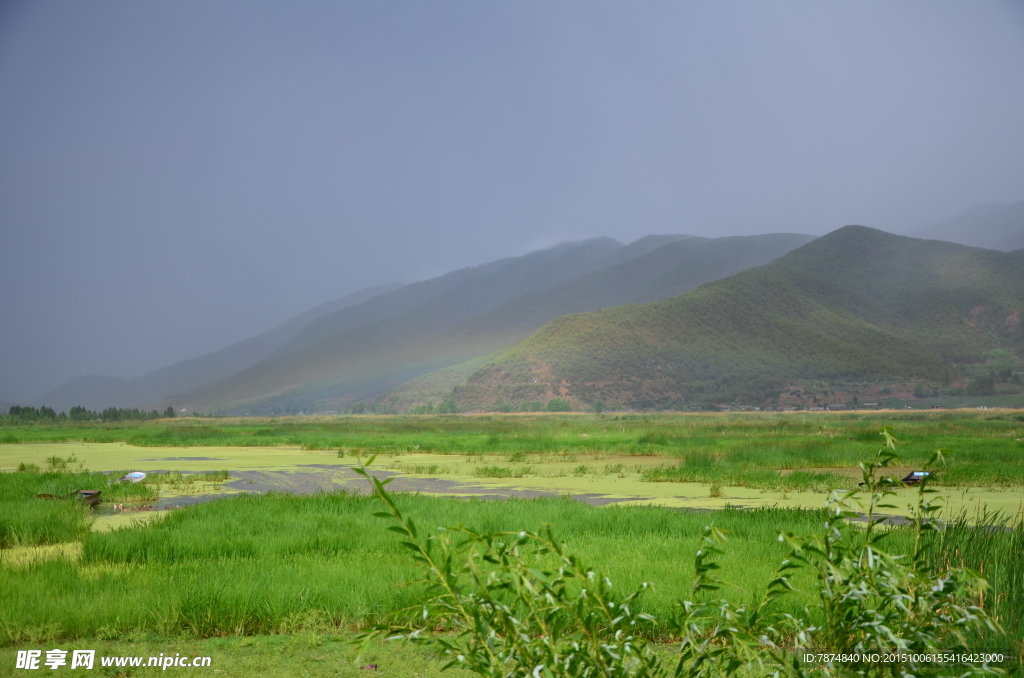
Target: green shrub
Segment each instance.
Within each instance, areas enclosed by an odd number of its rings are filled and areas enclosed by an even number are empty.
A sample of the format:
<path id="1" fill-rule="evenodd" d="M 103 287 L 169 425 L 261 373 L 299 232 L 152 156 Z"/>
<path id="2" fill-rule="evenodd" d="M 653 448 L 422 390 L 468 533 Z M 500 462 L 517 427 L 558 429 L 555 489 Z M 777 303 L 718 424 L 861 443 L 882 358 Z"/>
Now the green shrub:
<path id="1" fill-rule="evenodd" d="M 995 381 L 993 377 L 989 376 L 980 376 L 973 379 L 968 385 L 965 392 L 969 396 L 990 396 L 995 395 Z"/>
<path id="2" fill-rule="evenodd" d="M 572 410 L 571 405 L 568 400 L 560 398 L 552 398 L 547 403 L 546 410 L 550 412 L 568 412 Z"/>

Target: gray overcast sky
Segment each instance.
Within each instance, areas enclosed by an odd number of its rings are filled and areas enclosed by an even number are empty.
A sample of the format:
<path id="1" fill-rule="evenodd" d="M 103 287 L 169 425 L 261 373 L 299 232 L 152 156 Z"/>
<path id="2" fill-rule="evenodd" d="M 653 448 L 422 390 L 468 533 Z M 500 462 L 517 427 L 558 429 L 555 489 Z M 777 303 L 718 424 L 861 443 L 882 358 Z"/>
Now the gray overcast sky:
<path id="1" fill-rule="evenodd" d="M 625 241 L 658 231 L 718 235 L 782 231 L 822 233 L 852 222 L 897 231 L 983 203 L 1024 199 L 1024 2 L 514 2 L 7 2 L 0 6 L 0 399 L 26 401 L 78 374 L 137 375 L 265 330 L 288 316 L 366 285 L 422 278 L 570 238 L 604 234 Z"/>

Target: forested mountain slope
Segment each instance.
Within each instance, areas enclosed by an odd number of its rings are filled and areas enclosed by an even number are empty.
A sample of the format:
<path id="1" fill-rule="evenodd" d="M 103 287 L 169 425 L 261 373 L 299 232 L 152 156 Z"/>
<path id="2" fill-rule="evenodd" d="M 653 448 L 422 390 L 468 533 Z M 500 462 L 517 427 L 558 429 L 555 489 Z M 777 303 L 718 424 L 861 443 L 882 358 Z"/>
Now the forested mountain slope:
<path id="1" fill-rule="evenodd" d="M 809 243 L 766 265 L 711 283 L 671 299 L 558 318 L 481 369 L 454 393 L 460 409 L 490 407 L 497 403 L 563 397 L 584 405 L 599 400 L 623 406 L 653 407 L 705 402 L 762 401 L 794 379 L 866 378 L 901 375 L 933 378 L 952 364 L 980 361 L 984 351 L 998 346 L 1024 351 L 1024 334 L 1019 320 L 1024 309 L 1024 250 L 1008 253 L 898 236 L 859 226 L 849 226 Z"/>
<path id="2" fill-rule="evenodd" d="M 771 234 L 767 235 L 728 237 L 713 239 L 695 238 L 669 243 L 623 263 L 600 270 L 566 284 L 515 300 L 467 323 L 454 334 L 491 333 L 497 329 L 530 333 L 557 316 L 634 303 L 652 301 L 672 297 L 698 286 L 768 262 L 814 239 L 810 236 L 797 234 Z"/>

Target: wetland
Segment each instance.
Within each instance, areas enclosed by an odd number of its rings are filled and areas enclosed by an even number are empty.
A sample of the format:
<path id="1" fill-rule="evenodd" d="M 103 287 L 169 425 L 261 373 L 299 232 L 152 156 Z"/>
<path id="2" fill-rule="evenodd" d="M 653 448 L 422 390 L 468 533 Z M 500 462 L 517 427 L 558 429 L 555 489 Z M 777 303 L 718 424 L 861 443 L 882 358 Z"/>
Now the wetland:
<path id="1" fill-rule="evenodd" d="M 11 649 L 58 642 L 153 643 L 162 638 L 199 646 L 209 638 L 223 638 L 225 651 L 243 653 L 242 637 L 284 652 L 307 633 L 327 640 L 338 666 L 352 667 L 354 656 L 341 649 L 357 631 L 415 606 L 420 589 L 398 585 L 416 577 L 416 567 L 375 514 L 380 506 L 354 468 L 361 465 L 388 484 L 399 505 L 423 527 L 463 525 L 479 531 L 539 530 L 546 524 L 577 554 L 626 589 L 648 580 L 657 584 L 644 610 L 663 620 L 693 583 L 692 559 L 704 525 L 713 524 L 731 535 L 721 566 L 732 587 L 725 595 L 739 603 L 761 592 L 786 549 L 775 537 L 779 531 L 808 535 L 822 524 L 828 493 L 856 489 L 860 463 L 880 449 L 879 429 L 888 425 L 900 441 L 893 476 L 920 469 L 934 449 L 948 450 L 933 479 L 949 531 L 947 552 L 990 576 L 992 607 L 1005 629 L 985 642 L 1020 651 L 1024 637 L 1024 573 L 1020 519 L 1024 490 L 1024 418 L 1016 409 L 925 413 L 799 413 L 288 417 L 273 419 L 192 419 L 61 426 L 8 426 L 0 450 L 4 511 L 0 567 L 9 585 L 0 594 L 0 643 Z M 390 666 L 433 666 L 430 655 L 375 645 L 373 650 Z M 35 499 L 42 492 L 58 495 L 80 489 L 101 489 L 103 501 L 92 510 L 68 501 Z M 801 615 L 813 582 L 798 579 L 793 593 L 778 602 L 779 610 Z M 900 486 L 886 514 L 909 516 L 916 489 Z M 898 550 L 909 550 L 909 533 L 895 525 L 890 542 Z M 148 474 L 141 483 L 116 482 L 128 470 Z"/>

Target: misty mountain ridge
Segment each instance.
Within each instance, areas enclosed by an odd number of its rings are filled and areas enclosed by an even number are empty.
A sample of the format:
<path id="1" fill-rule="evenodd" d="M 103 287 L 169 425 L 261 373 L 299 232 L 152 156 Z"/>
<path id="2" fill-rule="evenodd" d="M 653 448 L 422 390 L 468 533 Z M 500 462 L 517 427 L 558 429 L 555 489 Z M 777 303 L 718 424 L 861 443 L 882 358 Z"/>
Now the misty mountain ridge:
<path id="1" fill-rule="evenodd" d="M 110 406 L 164 409 L 167 405 L 201 411 L 266 412 L 274 408 L 340 410 L 350 401 L 390 394 L 385 400 L 400 408 L 424 394 L 448 393 L 482 367 L 483 356 L 498 355 L 560 316 L 667 299 L 708 283 L 763 265 L 814 240 L 813 236 L 786 234 L 708 238 L 684 235 L 649 235 L 625 245 L 608 237 L 563 243 L 545 249 L 466 268 L 417 283 L 368 288 L 302 313 L 265 333 L 133 379 L 93 376 L 76 377 L 33 402 L 63 410 L 79 404 L 95 410 Z M 922 237 L 972 240 L 1003 249 L 1024 248 L 1024 201 L 1010 205 L 977 206 L 950 220 L 917 228 Z"/>
<path id="2" fill-rule="evenodd" d="M 34 405 L 47 405 L 63 411 L 77 404 L 94 410 L 109 407 L 152 407 L 176 396 L 228 377 L 272 355 L 284 355 L 315 344 L 337 333 L 413 311 L 444 295 L 467 279 L 496 273 L 520 258 L 535 266 L 558 256 L 577 243 L 561 243 L 543 250 L 457 270 L 419 283 L 383 285 L 360 290 L 337 300 L 320 305 L 282 323 L 269 331 L 196 358 L 179 362 L 132 379 L 95 375 L 77 376 L 34 400 Z M 591 238 L 586 249 L 602 260 L 617 251 L 620 259 L 643 253 L 661 244 L 691 237 L 684 235 L 646 236 L 626 246 L 610 238 Z M 378 303 L 361 307 L 350 314 L 336 312 L 391 292 L 396 292 Z M 574 265 L 562 268 L 568 278 L 587 268 L 585 253 Z M 499 296 L 492 301 L 492 305 L 505 299 Z"/>
<path id="3" fill-rule="evenodd" d="M 274 407 L 304 410 L 341 410 L 350 401 L 378 396 L 424 373 L 463 363 L 514 344 L 559 315 L 673 295 L 697 285 L 770 260 L 814 238 L 806 235 L 777 234 L 713 239 L 684 236 L 647 237 L 626 245 L 605 237 L 564 244 L 409 285 L 360 304 L 317 319 L 268 358 L 228 378 L 183 395 L 173 404 L 200 411 L 265 412 Z"/>
<path id="4" fill-rule="evenodd" d="M 453 393 L 460 409 L 489 409 L 500 405 L 560 397 L 582 406 L 599 400 L 619 407 L 646 408 L 693 406 L 700 403 L 744 401 L 755 405 L 775 397 L 784 386 L 799 380 L 871 379 L 901 377 L 937 379 L 943 371 L 984 360 L 985 352 L 999 347 L 1024 352 L 1024 249 L 1009 253 L 894 235 L 865 227 L 847 226 L 807 244 L 765 265 L 710 283 L 670 299 L 560 317 L 474 373 Z"/>
<path id="5" fill-rule="evenodd" d="M 983 204 L 977 205 L 949 219 L 920 226 L 906 234 L 918 238 L 947 241 L 970 246 L 999 250 L 1008 252 L 1024 248 L 1024 200 L 1009 204 Z"/>
<path id="6" fill-rule="evenodd" d="M 185 392 L 230 375 L 264 359 L 318 317 L 361 302 L 397 288 L 401 284 L 386 284 L 363 289 L 333 301 L 322 304 L 281 323 L 270 330 L 254 337 L 234 343 L 205 355 L 179 362 L 132 379 L 93 375 L 75 377 L 59 387 L 36 399 L 32 404 L 49 406 L 59 411 L 66 411 L 76 405 L 95 410 L 111 407 L 149 407 L 176 394 Z"/>

